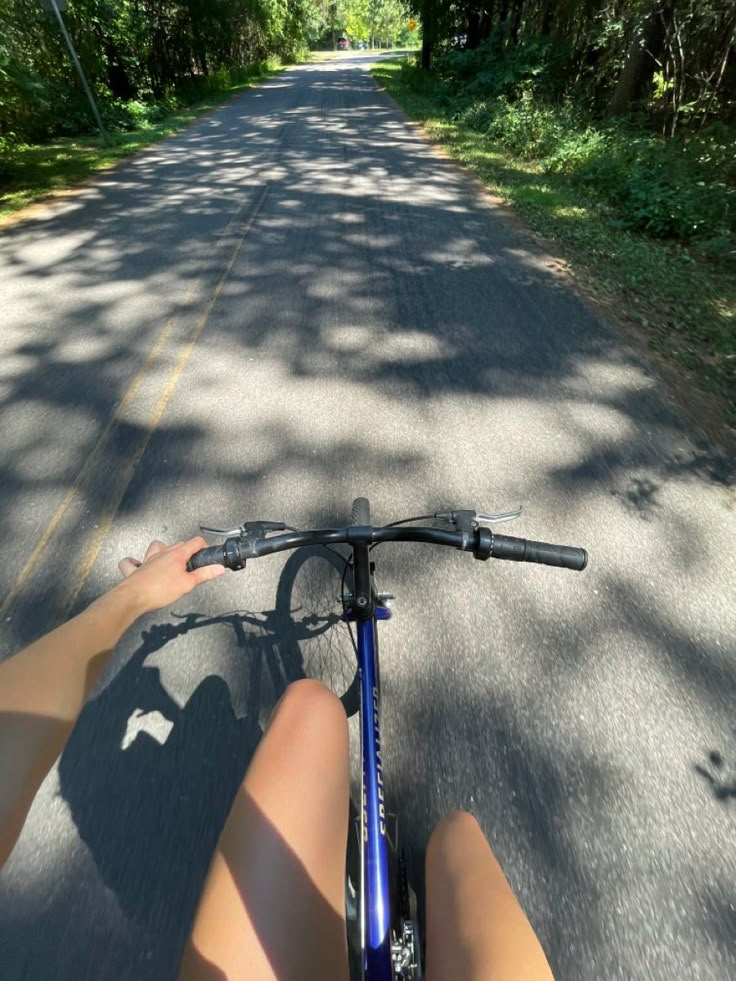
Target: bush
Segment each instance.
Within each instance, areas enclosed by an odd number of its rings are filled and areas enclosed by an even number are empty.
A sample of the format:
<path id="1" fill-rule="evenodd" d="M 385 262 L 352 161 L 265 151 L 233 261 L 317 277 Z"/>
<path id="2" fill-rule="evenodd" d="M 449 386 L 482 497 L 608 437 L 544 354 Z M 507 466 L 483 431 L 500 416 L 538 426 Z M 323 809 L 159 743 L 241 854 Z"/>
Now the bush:
<path id="1" fill-rule="evenodd" d="M 210 95 L 227 91 L 239 85 L 243 85 L 256 76 L 278 69 L 282 63 L 279 57 L 272 55 L 257 62 L 248 65 L 231 68 L 221 67 L 209 75 L 197 77 L 179 85 L 176 90 L 176 99 L 179 104 L 190 105 Z"/>
<path id="2" fill-rule="evenodd" d="M 4 135 L 0 135 L 0 180 L 5 179 L 14 174 L 17 164 L 17 159 L 24 146 L 13 132 Z"/>
<path id="3" fill-rule="evenodd" d="M 576 176 L 582 173 L 596 161 L 603 161 L 607 159 L 606 153 L 608 142 L 606 134 L 592 126 L 586 126 L 578 131 L 568 132 L 550 155 L 546 163 L 546 169 L 550 172 Z"/>
<path id="4" fill-rule="evenodd" d="M 130 131 L 152 127 L 163 120 L 170 113 L 170 108 L 165 104 L 157 102 L 148 103 L 138 100 L 113 100 L 101 105 L 100 109 L 104 126 L 111 131 Z"/>
<path id="5" fill-rule="evenodd" d="M 567 174 L 573 181 L 594 191 L 616 209 L 621 225 L 659 237 L 674 238 L 684 241 L 736 235 L 736 189 L 719 178 L 723 176 L 724 160 L 713 156 L 704 161 L 701 146 L 677 140 L 665 141 L 649 134 L 632 132 L 620 124 L 601 128 L 589 127 L 582 132 L 566 134 L 557 149 L 544 164 L 548 170 Z"/>
<path id="6" fill-rule="evenodd" d="M 560 106 L 554 106 L 537 101 L 529 89 L 513 102 L 504 96 L 471 103 L 455 117 L 471 128 L 484 132 L 524 159 L 537 159 L 552 158 L 557 155 L 571 129 L 579 126 L 579 116 L 573 105 L 567 102 Z"/>
<path id="7" fill-rule="evenodd" d="M 470 128 L 483 133 L 522 159 L 539 161 L 546 172 L 562 174 L 611 208 L 616 224 L 654 236 L 688 242 L 703 240 L 726 242 L 736 240 L 736 136 L 721 124 L 701 133 L 664 140 L 631 121 L 596 121 L 589 111 L 570 99 L 553 102 L 541 95 L 536 84 L 528 79 L 530 60 L 502 58 L 490 71 L 488 51 L 479 50 L 470 52 L 456 52 L 444 56 L 444 84 L 455 87 L 455 119 Z"/>
<path id="8" fill-rule="evenodd" d="M 511 103 L 502 98 L 496 101 L 496 112 L 490 121 L 487 130 L 489 134 L 524 159 L 542 159 L 555 153 L 564 139 L 566 134 L 574 123 L 574 112 L 568 104 L 560 108 L 538 103 L 530 91 L 526 91 L 516 102 Z"/>
<path id="9" fill-rule="evenodd" d="M 485 101 L 481 100 L 470 104 L 462 111 L 455 116 L 456 120 L 467 126 L 471 129 L 482 132 L 488 132 L 489 128 L 497 115 L 499 111 L 499 100 L 491 100 Z"/>
<path id="10" fill-rule="evenodd" d="M 646 120 L 636 119 L 609 121 L 596 119 L 588 105 L 584 91 L 570 89 L 567 75 L 570 63 L 566 49 L 546 39 L 532 38 L 512 47 L 504 47 L 499 37 L 493 36 L 475 50 L 452 50 L 437 59 L 434 77 L 414 70 L 409 81 L 413 88 L 434 86 L 433 99 L 440 90 L 453 108 L 455 120 L 490 137 L 522 159 L 537 160 L 547 172 L 562 174 L 612 209 L 614 222 L 653 236 L 686 241 L 732 242 L 736 237 L 736 133 L 719 122 L 693 136 L 685 130 L 680 136 L 665 141 L 646 128 Z"/>
<path id="11" fill-rule="evenodd" d="M 503 47 L 501 36 L 494 34 L 474 50 L 452 50 L 437 59 L 435 65 L 438 75 L 452 86 L 454 93 L 481 98 L 485 96 L 504 96 L 513 102 L 531 89 L 536 96 L 552 99 L 563 94 L 570 54 L 566 47 L 548 38 L 531 38 L 509 49 Z"/>

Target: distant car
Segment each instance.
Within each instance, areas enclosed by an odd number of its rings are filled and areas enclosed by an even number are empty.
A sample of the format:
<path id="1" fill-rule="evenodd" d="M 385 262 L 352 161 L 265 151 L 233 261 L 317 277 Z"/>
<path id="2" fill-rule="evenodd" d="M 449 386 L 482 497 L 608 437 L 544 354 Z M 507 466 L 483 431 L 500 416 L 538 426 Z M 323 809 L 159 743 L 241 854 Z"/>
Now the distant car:
<path id="1" fill-rule="evenodd" d="M 349 40 L 345 37 L 341 37 L 337 39 L 336 46 L 338 50 L 350 50 L 350 44 Z"/>

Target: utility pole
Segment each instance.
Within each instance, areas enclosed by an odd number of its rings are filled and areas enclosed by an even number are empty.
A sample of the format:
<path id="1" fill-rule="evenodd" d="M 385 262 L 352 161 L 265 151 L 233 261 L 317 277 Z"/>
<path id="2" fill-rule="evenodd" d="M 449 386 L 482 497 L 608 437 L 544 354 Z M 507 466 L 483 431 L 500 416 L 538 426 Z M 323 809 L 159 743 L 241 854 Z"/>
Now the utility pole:
<path id="1" fill-rule="evenodd" d="M 66 0 L 41 0 L 43 6 L 54 13 L 76 69 L 80 78 L 83 88 L 88 99 L 95 119 L 104 143 L 109 145 L 109 140 L 91 90 L 89 86 L 60 11 L 66 8 Z"/>

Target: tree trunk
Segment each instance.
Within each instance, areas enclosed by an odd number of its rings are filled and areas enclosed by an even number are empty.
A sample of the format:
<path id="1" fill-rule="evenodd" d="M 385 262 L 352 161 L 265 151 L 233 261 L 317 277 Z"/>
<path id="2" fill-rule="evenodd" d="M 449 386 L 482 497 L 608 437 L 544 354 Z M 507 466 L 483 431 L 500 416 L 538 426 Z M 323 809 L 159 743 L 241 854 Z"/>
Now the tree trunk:
<path id="1" fill-rule="evenodd" d="M 554 17 L 554 6 L 552 0 L 544 0 L 543 10 L 542 11 L 540 33 L 544 36 L 551 36 Z"/>
<path id="2" fill-rule="evenodd" d="M 474 49 L 491 34 L 495 0 L 487 0 L 481 7 L 473 3 L 468 6 L 466 16 L 467 21 L 466 40 L 465 49 Z"/>
<path id="3" fill-rule="evenodd" d="M 475 7 L 467 10 L 467 24 L 465 48 L 471 50 L 477 49 L 480 41 L 481 11 Z"/>
<path id="4" fill-rule="evenodd" d="M 421 66 L 423 70 L 429 70 L 431 66 L 432 45 L 429 39 L 423 34 L 421 54 Z"/>
<path id="5" fill-rule="evenodd" d="M 723 56 L 720 62 L 720 66 L 716 71 L 714 80 L 711 84 L 711 88 L 704 107 L 700 123 L 700 129 L 704 126 L 708 115 L 716 99 L 719 89 L 724 78 L 725 71 L 731 49 L 736 42 L 736 16 L 733 23 L 727 31 L 727 39 L 723 51 Z"/>
<path id="6" fill-rule="evenodd" d="M 485 40 L 491 35 L 493 28 L 493 21 L 495 9 L 495 0 L 487 0 L 484 10 L 481 15 L 480 32 L 481 41 Z"/>
<path id="7" fill-rule="evenodd" d="M 422 35 L 421 66 L 423 70 L 427 70 L 431 69 L 432 52 L 436 38 L 436 10 L 435 5 L 438 0 L 424 0 L 422 7 Z"/>
<path id="8" fill-rule="evenodd" d="M 662 54 L 666 32 L 666 22 L 671 10 L 672 0 L 656 0 L 649 7 L 642 23 L 638 25 L 625 62 L 618 79 L 607 109 L 609 115 L 620 115 L 628 112 L 633 102 L 643 97 L 648 91 Z"/>
<path id="9" fill-rule="evenodd" d="M 513 0 L 513 4 L 510 17 L 509 38 L 509 43 L 515 46 L 518 42 L 518 38 L 521 25 L 521 18 L 524 0 Z"/>
<path id="10" fill-rule="evenodd" d="M 122 65 L 116 46 L 110 41 L 105 41 L 105 57 L 108 83 L 112 94 L 114 98 L 126 101 L 135 97 L 137 93 Z"/>

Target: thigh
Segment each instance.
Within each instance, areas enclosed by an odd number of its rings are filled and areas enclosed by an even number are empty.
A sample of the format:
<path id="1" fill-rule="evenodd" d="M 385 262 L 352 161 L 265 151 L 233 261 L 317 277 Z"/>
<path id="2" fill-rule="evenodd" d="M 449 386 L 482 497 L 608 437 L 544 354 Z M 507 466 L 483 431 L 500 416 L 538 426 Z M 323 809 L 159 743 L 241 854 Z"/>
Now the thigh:
<path id="1" fill-rule="evenodd" d="M 552 974 L 541 946 L 478 824 L 472 816 L 458 811 L 442 821 L 433 834 L 428 847 L 426 864 L 427 920 L 427 981 L 453 981 L 458 978 L 468 981 L 552 981 Z"/>
<path id="2" fill-rule="evenodd" d="M 306 680 L 292 684 L 278 705 L 237 794 L 210 868 L 180 974 L 186 981 L 246 978 L 250 981 L 308 981 L 345 981 L 348 972 L 345 924 L 345 860 L 348 821 L 349 789 L 347 721 L 340 701 L 318 682 Z"/>

